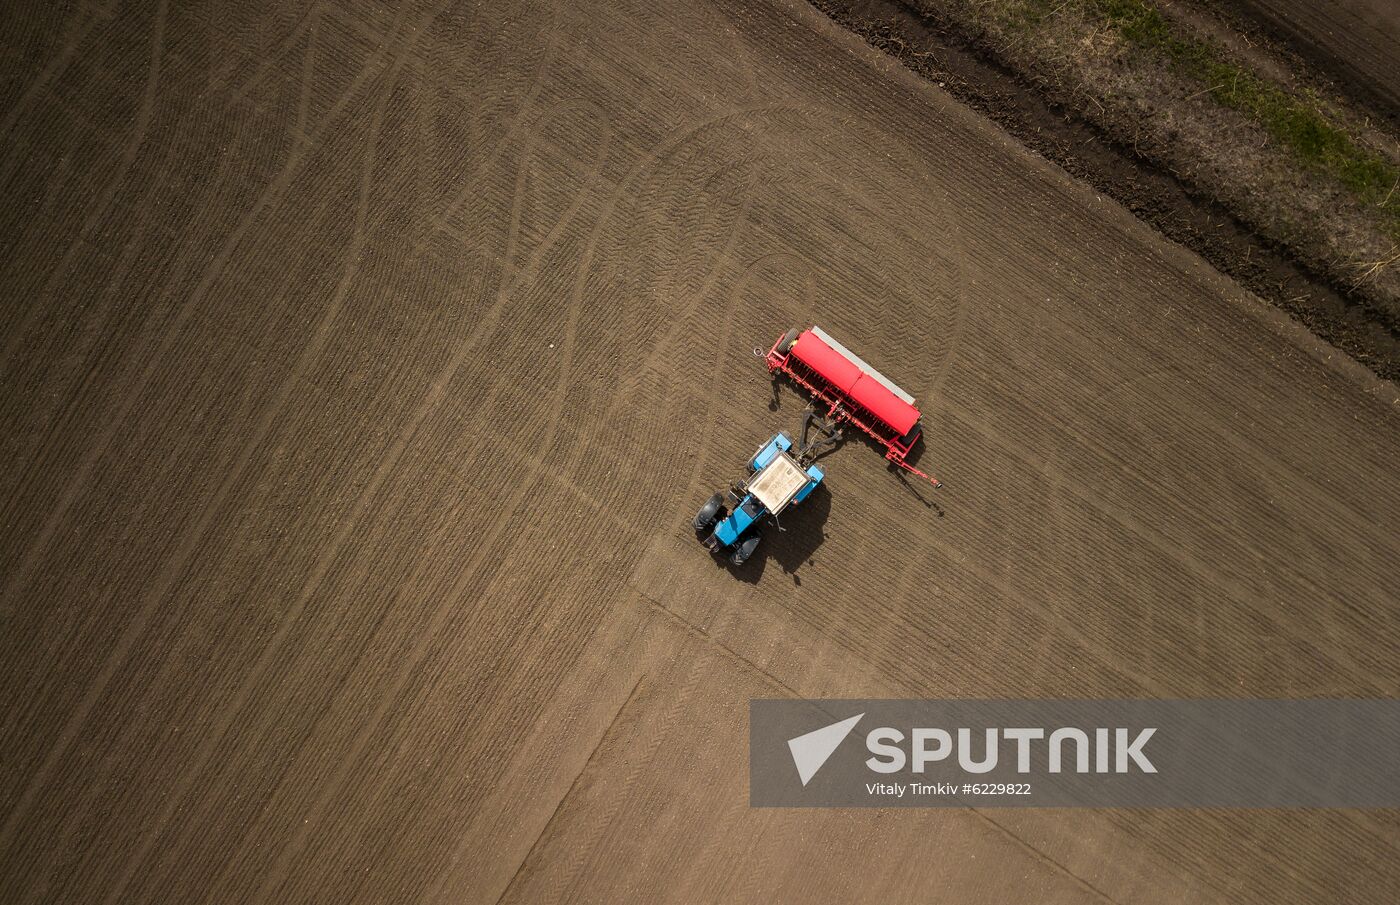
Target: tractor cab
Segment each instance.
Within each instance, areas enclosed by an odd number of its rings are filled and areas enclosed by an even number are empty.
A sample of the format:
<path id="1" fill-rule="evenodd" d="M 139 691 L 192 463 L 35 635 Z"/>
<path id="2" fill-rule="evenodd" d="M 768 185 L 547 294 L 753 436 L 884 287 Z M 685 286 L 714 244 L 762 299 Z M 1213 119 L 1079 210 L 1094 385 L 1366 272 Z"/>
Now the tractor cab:
<path id="1" fill-rule="evenodd" d="M 779 432 L 753 455 L 748 463 L 748 478 L 736 483 L 727 491 L 714 494 L 695 517 L 694 527 L 703 544 L 715 554 L 725 554 L 733 565 L 743 565 L 759 544 L 761 522 L 768 516 L 775 517 L 788 508 L 803 501 L 823 481 L 824 473 L 817 465 L 804 465 L 792 455 L 793 440 L 786 432 Z"/>

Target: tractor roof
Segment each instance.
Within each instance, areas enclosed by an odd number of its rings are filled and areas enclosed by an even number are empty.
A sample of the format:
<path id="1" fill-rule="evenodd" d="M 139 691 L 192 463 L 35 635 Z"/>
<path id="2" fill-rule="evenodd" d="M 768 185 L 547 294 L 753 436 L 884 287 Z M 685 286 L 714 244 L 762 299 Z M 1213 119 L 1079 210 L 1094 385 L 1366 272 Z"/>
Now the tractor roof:
<path id="1" fill-rule="evenodd" d="M 784 452 L 779 452 L 768 465 L 760 471 L 748 482 L 747 489 L 770 513 L 777 514 L 786 507 L 810 479 L 805 472 L 791 456 Z"/>

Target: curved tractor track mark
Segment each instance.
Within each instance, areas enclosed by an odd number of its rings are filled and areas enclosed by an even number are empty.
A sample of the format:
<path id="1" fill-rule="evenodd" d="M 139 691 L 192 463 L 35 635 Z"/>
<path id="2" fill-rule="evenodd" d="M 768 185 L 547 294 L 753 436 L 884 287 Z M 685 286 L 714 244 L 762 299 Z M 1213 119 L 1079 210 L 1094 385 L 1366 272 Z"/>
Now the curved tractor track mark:
<path id="1" fill-rule="evenodd" d="M 159 838 L 159 833 L 188 795 L 194 783 L 251 698 L 254 689 L 277 659 L 291 635 L 292 627 L 326 577 L 386 480 L 395 474 L 400 460 L 431 413 L 447 398 L 447 388 L 476 348 L 489 340 L 501 323 L 501 318 L 513 293 L 537 272 L 542 259 L 583 206 L 607 159 L 611 140 L 611 127 L 605 129 L 597 156 L 574 201 L 541 245 L 533 251 L 525 267 L 514 268 L 511 282 L 503 283 L 491 308 L 477 320 L 472 334 L 466 338 L 430 387 L 407 425 L 378 465 L 330 544 L 325 548 L 294 602 L 282 614 L 278 627 L 229 703 L 221 711 L 221 719 L 206 735 L 204 742 L 178 783 L 167 795 L 167 804 L 150 832 L 140 841 L 127 873 L 108 898 L 112 902 L 129 882 L 136 865 L 147 858 Z M 512 230 L 507 240 L 507 258 L 515 256 L 519 219 L 518 210 L 512 211 Z M 522 162 L 513 209 L 522 204 L 525 166 Z"/>
<path id="2" fill-rule="evenodd" d="M 254 440 L 245 446 L 245 454 L 236 473 L 242 475 L 252 454 L 270 431 L 273 422 L 298 382 L 296 377 L 305 372 L 320 355 L 329 339 L 331 326 L 336 318 L 353 281 L 360 257 L 360 251 L 367 239 L 373 172 L 377 143 L 387 105 L 408 50 L 403 47 L 386 80 L 368 135 L 368 144 L 362 166 L 360 194 L 351 246 L 346 256 L 346 270 L 337 289 L 334 300 L 311 343 L 305 348 L 292 377 L 285 381 L 278 402 L 265 410 Z M 171 795 L 165 812 L 138 846 L 137 851 L 127 862 L 127 870 L 110 888 L 105 902 L 119 901 L 136 870 L 147 858 L 162 828 L 184 797 L 184 793 Z M 210 733 L 196 766 L 184 774 L 187 780 L 192 780 L 212 754 L 231 723 L 225 722 L 222 731 Z M 382 464 L 357 502 L 357 508 L 361 514 L 389 471 Z M 263 657 L 254 671 L 259 678 L 281 644 L 271 643 L 265 648 Z M 285 638 L 284 631 L 301 611 L 307 596 L 302 594 L 302 607 L 293 607 L 285 614 L 279 628 L 279 637 Z M 342 529 L 341 544 L 345 541 L 358 522 L 358 518 L 347 519 Z M 395 463 L 406 446 L 408 437 L 404 435 L 390 458 Z M 231 705 L 225 711 L 231 717 L 241 711 L 241 706 Z M 204 512 L 212 514 L 219 506 L 207 506 Z M 223 487 L 231 487 L 234 482 L 232 476 Z M 207 531 L 208 518 L 199 526 Z M 182 788 L 187 793 L 189 785 L 187 781 Z M 430 23 L 436 11 L 427 17 Z M 250 681 L 246 686 L 250 690 L 254 682 Z M 222 500 L 227 490 L 216 498 Z"/>
<path id="3" fill-rule="evenodd" d="M 916 339 L 926 337 L 928 314 L 951 314 L 932 325 L 938 344 L 904 349 L 913 363 L 925 363 L 929 358 L 917 352 L 932 351 L 931 369 L 915 387 L 921 400 L 935 396 L 922 410 L 941 404 L 943 390 L 963 342 L 970 310 L 967 288 L 967 264 L 960 222 L 947 191 L 934 183 L 925 166 L 916 164 L 917 155 L 902 144 L 891 144 L 870 121 L 822 106 L 807 106 L 778 111 L 784 115 L 772 117 L 772 132 L 787 145 L 804 142 L 813 153 L 790 156 L 796 160 L 825 160 L 830 166 L 817 172 L 822 194 L 843 198 L 846 210 L 862 212 L 863 218 L 878 226 L 872 232 L 882 243 L 871 251 L 890 262 L 879 268 L 886 280 L 882 287 L 887 303 L 879 306 L 881 324 L 896 334 Z M 894 211 L 908 212 L 908 200 L 922 194 L 944 200 L 937 221 L 941 228 L 932 240 L 947 264 L 926 263 L 911 271 L 908 265 L 926 261 L 927 255 L 918 252 L 924 241 L 883 227 L 894 220 Z M 858 135 L 868 151 L 868 160 L 882 162 L 876 167 L 855 165 L 823 143 L 824 137 L 835 132 Z M 786 175 L 811 192 L 814 176 L 794 167 Z M 905 192 L 889 187 L 890 180 L 882 176 L 891 173 L 910 187 L 917 186 L 922 192 Z M 935 278 L 950 275 L 950 292 L 941 293 L 942 281 Z M 838 275 L 829 265 L 820 267 L 823 273 Z M 795 189 L 788 194 L 800 197 L 803 193 Z"/>
<path id="4" fill-rule="evenodd" d="M 308 6 L 286 37 L 273 48 L 263 54 L 264 60 L 248 78 L 235 86 L 229 86 L 221 81 L 216 82 L 218 87 L 227 91 L 231 100 L 236 103 L 245 102 L 266 76 L 275 71 L 277 65 L 303 37 L 313 37 L 315 29 L 319 24 L 324 7 L 321 1 L 317 0 Z M 308 58 L 312 54 L 308 48 Z"/>
<path id="5" fill-rule="evenodd" d="M 147 76 L 135 123 L 123 150 L 116 174 L 98 197 L 90 214 L 84 220 L 75 238 L 36 297 L 40 302 L 51 297 L 65 278 L 70 278 L 73 259 L 87 248 L 87 238 L 106 215 L 136 160 L 138 152 L 145 141 L 153 115 L 160 75 L 169 0 L 160 0 L 157 7 Z M 19 324 L 11 331 L 0 354 L 0 375 L 7 370 L 16 351 L 42 313 L 48 310 L 42 303 L 30 305 Z M 34 472 L 47 465 L 49 457 L 44 451 L 49 449 L 55 436 L 61 433 L 62 419 L 56 419 L 39 446 L 40 454 L 27 456 L 28 466 L 16 488 L 26 486 Z M 162 184 L 159 179 L 152 179 L 137 207 L 142 224 L 147 224 L 152 213 L 150 201 Z M 145 238 L 144 230 L 137 229 L 123 250 L 123 262 L 130 262 L 130 253 L 140 239 Z M 76 404 L 92 375 L 90 370 L 64 409 Z M 12 499 L 3 516 L 7 522 L 13 519 L 12 507 L 18 499 Z M 169 159 L 174 150 L 172 142 L 165 148 L 165 160 Z M 109 283 L 108 298 L 116 300 L 116 289 Z"/>
<path id="6" fill-rule="evenodd" d="M 88 7 L 87 17 L 75 33 L 64 41 L 63 49 L 38 74 L 30 83 L 17 101 L 0 121 L 0 136 L 10 136 L 21 118 L 38 97 L 47 89 L 49 84 L 67 69 L 84 43 L 96 27 L 99 21 L 110 20 L 113 15 L 109 10 L 104 16 L 100 11 Z M 0 186 L 4 186 L 8 192 L 10 179 L 19 164 L 18 146 L 11 146 L 0 165 Z"/>
<path id="7" fill-rule="evenodd" d="M 463 185 L 454 199 L 440 212 L 432 216 L 422 238 L 410 253 L 415 260 L 424 253 L 436 234 L 443 233 L 454 236 L 450 221 L 453 212 L 460 208 L 475 196 L 482 182 L 501 156 L 534 107 L 545 83 L 544 72 L 552 61 L 554 42 L 552 34 L 547 51 L 530 89 L 502 136 L 478 165 L 472 175 Z M 531 130 L 526 133 L 527 146 L 532 146 L 537 137 L 537 130 Z"/>
<path id="8" fill-rule="evenodd" d="M 707 129 L 746 119 L 760 113 L 797 111 L 805 109 L 788 105 L 756 105 L 722 113 L 705 119 L 695 125 L 677 130 L 657 144 L 648 165 L 654 166 L 670 158 Z M 709 270 L 703 281 L 703 290 L 688 297 L 688 306 L 681 309 L 679 315 L 668 318 L 666 330 L 650 347 L 646 355 L 633 370 L 637 374 L 653 368 L 667 355 L 667 347 L 675 342 L 682 332 L 684 318 L 694 313 L 712 289 L 721 269 L 717 265 Z M 610 423 L 625 404 L 634 386 L 624 380 L 610 398 L 601 419 L 603 423 Z M 744 215 L 752 208 L 753 181 L 745 181 L 747 190 L 735 223 L 742 223 Z M 583 456 L 584 450 L 576 450 L 562 468 L 571 474 Z M 721 258 L 731 255 L 737 232 L 727 238 Z M 711 179 L 723 174 L 711 174 Z"/>
<path id="9" fill-rule="evenodd" d="M 658 337 L 637 369 L 639 373 L 657 365 L 667 349 L 673 347 L 685 328 L 685 320 L 698 311 L 712 293 L 735 250 L 747 216 L 751 208 L 753 182 L 745 182 L 746 190 L 735 216 L 735 224 L 697 290 L 687 295 L 687 301 L 668 319 L 665 333 Z M 631 386 L 621 385 L 610 397 L 601 419 L 601 423 L 612 423 L 622 408 L 631 401 Z M 574 476 L 586 453 L 586 448 L 578 447 L 560 469 Z M 716 345 L 714 351 L 716 369 L 723 358 L 724 342 Z M 731 318 L 723 317 L 724 335 L 727 338 L 732 325 Z M 710 176 L 711 180 L 726 174 L 722 172 Z M 732 310 L 728 308 L 722 313 L 727 314 Z"/>
<path id="10" fill-rule="evenodd" d="M 46 428 L 31 440 L 14 459 L 27 464 L 11 486 L 4 506 L 0 508 L 0 523 L 14 525 L 25 502 L 23 492 L 47 468 L 52 468 L 54 458 L 94 393 L 110 375 L 107 366 L 121 354 L 121 342 L 127 335 L 128 326 L 139 317 L 138 305 L 121 307 L 115 301 L 96 315 L 96 338 L 87 343 L 80 343 L 78 355 L 85 360 L 81 376 L 71 383 L 65 398 L 56 406 Z M 116 299 L 133 273 L 139 273 L 138 263 L 152 263 L 141 254 L 149 237 L 148 226 L 159 206 L 153 202 L 158 192 L 167 187 L 164 180 L 153 179 L 141 198 L 137 208 L 136 228 L 122 248 L 115 268 L 105 288 L 108 298 Z M 172 142 L 162 158 L 162 169 L 176 157 L 179 148 Z M 226 174 L 226 169 L 220 168 L 220 175 Z"/>
<path id="11" fill-rule="evenodd" d="M 307 143 L 310 126 L 312 83 L 315 70 L 316 53 L 321 31 L 320 4 L 313 4 L 308 10 L 306 16 L 310 23 L 307 32 L 307 46 L 304 57 L 293 133 L 297 142 Z"/>
<path id="12" fill-rule="evenodd" d="M 71 277 L 71 264 L 74 257 L 86 248 L 88 237 L 108 212 L 137 158 L 138 151 L 145 142 L 153 116 L 156 97 L 161 78 L 162 59 L 168 16 L 168 0 L 160 0 L 155 11 L 150 59 L 140 102 L 131 132 L 123 148 L 116 172 L 98 196 L 89 215 L 84 219 L 77 234 L 36 299 L 47 299 L 63 279 Z M 0 353 L 0 375 L 7 370 L 17 350 L 37 319 L 46 309 L 44 305 L 31 302 L 22 319 L 10 332 Z M 0 126 L 0 134 L 8 134 L 8 128 Z"/>
<path id="13" fill-rule="evenodd" d="M 1367 691 L 1381 697 L 1391 691 L 1372 665 L 1361 663 L 1352 655 L 1352 645 L 1337 634 L 1337 619 L 1319 619 L 1311 625 L 1300 626 L 1292 618 L 1281 618 L 1246 581 L 1213 562 L 1209 554 L 1185 548 L 1167 535 L 1136 518 L 1105 510 L 1105 514 L 1130 530 L 1134 527 L 1159 551 L 1211 579 L 1211 583 L 1252 614 L 1274 626 L 1279 636 L 1309 650 Z M 1240 469 L 1229 427 L 1218 422 L 1213 443 L 1201 446 L 1194 461 L 1212 465 L 1207 469 L 1191 468 L 1191 480 L 1209 488 L 1201 495 L 1215 504 L 1212 517 L 1221 538 L 1247 538 L 1259 522 L 1245 517 L 1248 493 L 1265 500 L 1269 494 L 1257 485 L 1258 473 Z M 1157 378 L 1170 377 L 1177 385 L 1190 384 L 1176 368 L 1164 368 L 1122 382 L 1100 396 L 1100 400 L 1134 391 L 1156 399 L 1156 409 L 1175 413 L 1179 394 L 1160 394 L 1155 388 Z M 1301 583 L 1312 594 L 1322 590 L 1295 560 L 1290 559 L 1286 567 L 1266 570 L 1266 586 L 1275 589 L 1282 601 L 1293 596 L 1285 578 Z M 1175 434 L 1160 423 L 1137 423 L 1140 448 L 1176 449 Z M 1387 637 L 1393 625 L 1377 625 L 1391 617 L 1389 607 L 1365 607 L 1368 629 Z M 1132 588 L 1141 584 L 1120 570 L 1112 580 L 1121 587 Z M 1137 464 L 1127 470 L 1141 482 L 1147 482 L 1149 477 Z M 1352 549 L 1352 553 L 1373 562 L 1370 549 Z M 1164 461 L 1182 460 L 1182 455 L 1158 455 Z M 1294 544 L 1307 544 L 1306 533 Z M 1353 611 L 1357 604 L 1346 602 L 1347 611 Z M 1351 513 L 1347 510 L 1337 510 L 1337 517 Z M 1330 559 L 1320 557 L 1319 561 L 1335 565 Z"/>
<path id="14" fill-rule="evenodd" d="M 30 574 L 71 507 L 89 486 L 89 478 L 120 428 L 124 426 L 132 409 L 168 355 L 183 329 L 201 307 L 205 298 L 264 209 L 272 207 L 290 187 L 310 145 L 292 151 L 279 174 L 265 188 L 202 274 L 201 279 L 183 306 L 176 313 L 155 350 L 145 357 L 148 363 L 128 390 L 124 400 L 107 418 L 97 438 L 70 479 L 63 493 L 0 594 L 0 620 L 15 602 L 20 591 L 26 587 Z M 362 84 L 370 78 L 391 41 L 386 39 L 385 44 L 357 75 L 354 81 L 323 121 L 323 133 L 357 93 Z"/>
<path id="15" fill-rule="evenodd" d="M 1076 500 L 1117 524 L 1126 534 L 1139 537 L 1166 558 L 1210 579 L 1211 585 L 1254 616 L 1276 627 L 1278 635 L 1318 654 L 1318 659 L 1330 663 L 1337 671 L 1370 692 L 1383 695 L 1389 693 L 1384 681 L 1376 678 L 1372 670 L 1356 661 L 1346 646 L 1335 643 L 1337 637 L 1330 630 L 1324 635 L 1299 631 L 1293 620 L 1280 621 L 1275 613 L 1260 605 L 1259 597 L 1240 579 L 1232 576 L 1201 553 L 1184 547 L 1162 530 L 1133 515 L 1091 497 L 1076 484 L 1057 479 L 1053 481 L 1059 493 Z M 1192 480 L 1216 489 L 1204 495 L 1219 505 L 1229 504 L 1218 516 L 1236 526 L 1243 524 L 1239 517 L 1238 480 L 1230 475 L 1232 459 L 1225 458 L 1230 444 L 1223 439 L 1224 425 L 1216 425 L 1222 442 L 1202 448 L 1213 464 L 1209 471 L 1193 469 Z M 1175 369 L 1163 369 L 1124 380 L 1098 396 L 1101 401 L 1152 384 L 1153 379 L 1168 375 L 1180 382 L 1180 375 Z M 1139 424 L 1139 438 L 1155 436 L 1157 448 L 1171 445 L 1170 433 L 1161 427 Z M 1138 588 L 1140 581 L 1124 573 L 1120 566 L 1113 580 L 1119 587 Z M 1065 451 L 1056 448 L 1046 460 L 1043 473 L 1065 458 Z M 1135 465 L 1125 470 L 1139 482 L 1148 483 L 1152 477 Z M 1174 403 L 1175 396 L 1167 393 L 1158 406 L 1168 410 Z M 1059 499 L 1054 506 L 1062 516 L 1069 510 Z M 1085 553 L 1089 562 L 1100 561 L 1097 551 Z M 1089 431 L 1079 431 L 1079 436 L 1092 437 Z M 1009 446 L 1003 445 L 1009 454 L 1018 454 Z"/>
<path id="16" fill-rule="evenodd" d="M 206 533 L 229 491 L 248 466 L 252 453 L 270 433 L 272 425 L 299 382 L 297 378 L 319 357 L 330 337 L 330 327 L 338 316 L 356 274 L 368 233 L 366 221 L 369 216 L 369 191 L 377 141 L 388 96 L 392 90 L 394 78 L 391 74 L 368 132 L 367 146 L 363 160 L 359 202 L 341 279 L 319 327 L 305 347 L 291 378 L 284 382 L 282 392 L 272 407 L 266 408 L 250 443 L 245 448 L 245 452 L 216 493 L 214 502 L 203 510 L 204 515 L 188 537 L 198 539 Z M 127 862 L 127 869 L 109 889 L 107 901 L 119 901 L 137 868 L 144 862 L 147 851 L 143 848 Z M 193 541 L 184 549 L 191 550 L 177 561 L 183 562 L 193 555 Z M 161 585 L 163 590 L 173 589 L 176 577 Z"/>
<path id="17" fill-rule="evenodd" d="M 738 310 L 750 282 L 767 262 L 784 257 L 796 257 L 787 252 L 780 251 L 766 254 L 756 259 L 746 267 L 729 296 L 727 303 L 718 313 L 723 324 L 720 342 L 716 343 L 711 362 L 711 379 L 709 385 L 717 387 L 725 358 L 724 349 L 729 342 L 733 324 L 733 313 Z M 688 481 L 678 489 L 685 493 L 700 483 L 705 464 L 705 457 L 710 451 L 710 438 L 714 435 L 710 429 L 715 422 L 717 409 L 715 397 L 712 393 L 707 399 L 707 405 L 700 419 L 702 426 L 698 433 L 700 443 L 691 458 L 691 471 Z M 713 616 L 701 628 L 708 633 Z"/>
<path id="18" fill-rule="evenodd" d="M 424 238 L 412 252 L 415 257 L 421 255 L 435 232 L 453 233 L 450 221 L 453 213 L 469 203 L 475 196 L 481 183 L 524 123 L 528 114 L 534 107 L 552 71 L 558 49 L 559 38 L 556 17 L 550 16 L 551 30 L 546 39 L 540 62 L 533 72 L 530 83 L 508 126 L 483 160 L 479 162 L 470 177 L 460 188 L 456 196 L 432 217 Z M 538 129 L 532 129 L 527 134 L 527 143 L 532 145 L 538 136 Z M 578 104 L 588 103 L 579 100 Z"/>
<path id="19" fill-rule="evenodd" d="M 391 710 L 402 689 L 414 675 L 471 581 L 478 579 L 480 569 L 512 521 L 506 518 L 496 520 L 484 536 L 476 542 L 472 556 L 458 568 L 460 577 L 453 584 L 402 665 L 393 684 L 382 692 L 373 712 L 340 762 L 342 768 L 322 786 L 324 790 L 293 839 L 283 850 L 276 866 L 268 872 L 252 902 L 265 902 L 274 898 L 294 859 L 299 855 L 313 826 L 320 826 L 327 808 Z M 691 137 L 721 118 L 701 123 L 661 142 L 620 180 L 604 206 L 582 250 L 570 297 L 561 349 L 559 369 L 538 447 L 546 456 L 558 438 L 573 367 L 583 300 L 603 235 L 628 186 Z M 521 481 L 499 508 L 504 512 L 517 512 L 548 469 L 535 469 L 527 480 Z M 424 562 L 403 585 L 405 589 L 416 585 L 428 563 Z"/>
<path id="20" fill-rule="evenodd" d="M 365 725 L 341 760 L 341 769 L 323 785 L 325 791 L 318 799 L 294 837 L 283 849 L 274 867 L 268 871 L 251 902 L 260 903 L 275 900 L 279 884 L 284 882 L 293 861 L 301 852 L 313 824 L 319 827 L 326 809 L 399 697 L 404 687 L 417 671 L 431 646 L 431 641 L 439 635 L 467 583 L 476 578 L 483 560 L 500 538 L 510 520 L 503 518 L 495 521 L 492 527 L 478 543 L 472 556 L 460 569 L 461 576 L 446 595 L 399 671 L 394 682 L 384 690 Z M 596 232 L 585 250 L 568 308 L 566 329 L 562 338 L 559 371 L 541 436 L 540 449 L 549 449 L 557 438 L 572 369 L 584 288 L 591 273 L 597 237 Z M 516 512 L 542 477 L 537 471 L 529 480 L 520 482 L 501 507 L 502 512 Z M 416 573 L 404 586 L 413 586 L 420 576 Z M 607 222 L 604 214 L 599 223 Z"/>
<path id="21" fill-rule="evenodd" d="M 72 713 L 56 743 L 0 831 L 0 853 L 12 846 L 16 830 L 60 760 L 76 738 L 80 728 L 118 670 L 124 664 L 164 598 L 182 574 L 185 565 L 256 448 L 261 442 L 281 405 L 266 408 L 263 422 L 244 446 L 235 465 L 226 474 L 211 500 L 203 507 L 196 528 L 186 534 L 130 624 L 125 629 L 76 710 Z M 294 154 L 225 244 L 219 256 L 208 266 L 203 279 L 166 333 L 159 349 L 110 421 L 100 441 L 77 472 L 58 508 L 51 514 L 34 545 L 5 588 L 3 605 L 12 606 L 39 556 L 83 488 L 92 469 L 179 334 L 225 266 L 261 209 L 288 187 L 301 159 Z M 304 355 L 279 393 L 282 403 L 291 395 L 297 373 L 309 363 Z M 355 91 L 361 79 L 357 78 L 356 83 L 342 100 L 343 105 Z M 322 331 L 329 330 L 329 322 L 322 323 Z M 319 348 L 325 340 L 312 340 Z M 360 73 L 365 78 L 370 66 Z"/>
<path id="22" fill-rule="evenodd" d="M 711 363 L 711 386 L 718 386 L 725 359 L 724 349 L 729 343 L 735 314 L 743 303 L 745 292 L 754 276 L 769 262 L 783 258 L 789 258 L 798 262 L 800 267 L 807 271 L 808 282 L 813 276 L 814 267 L 786 250 L 766 254 L 754 260 L 743 272 L 729 296 L 728 302 L 719 313 L 724 326 L 720 342 L 716 344 Z M 712 430 L 718 410 L 715 397 L 712 393 L 707 399 L 705 410 L 700 419 L 703 427 L 697 432 L 700 440 L 691 458 L 691 469 L 689 478 L 685 484 L 679 485 L 678 492 L 686 492 L 700 484 L 711 447 Z M 719 594 L 719 600 L 706 616 L 702 625 L 696 626 L 709 638 L 716 619 L 725 611 L 726 597 Z M 768 674 L 755 665 L 755 669 Z"/>

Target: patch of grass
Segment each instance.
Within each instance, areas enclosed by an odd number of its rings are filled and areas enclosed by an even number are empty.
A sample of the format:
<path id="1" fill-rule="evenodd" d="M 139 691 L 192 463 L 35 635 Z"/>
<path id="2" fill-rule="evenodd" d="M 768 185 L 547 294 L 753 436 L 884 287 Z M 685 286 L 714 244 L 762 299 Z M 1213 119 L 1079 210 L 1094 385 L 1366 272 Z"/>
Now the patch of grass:
<path id="1" fill-rule="evenodd" d="M 1083 4 L 1111 23 L 1131 42 L 1145 46 L 1163 46 L 1176 42 L 1170 24 L 1157 8 L 1138 0 L 1088 0 Z"/>
<path id="2" fill-rule="evenodd" d="M 1357 142 L 1344 127 L 1329 119 L 1313 96 L 1292 94 L 1226 56 L 1224 50 L 1208 42 L 1183 34 L 1148 0 L 1071 0 L 1086 5 L 1087 11 L 1113 26 L 1131 45 L 1164 54 L 1179 71 L 1207 87 L 1210 97 L 1221 105 L 1239 111 L 1258 122 L 1305 165 L 1328 174 L 1364 202 L 1382 209 L 1388 232 L 1400 240 L 1400 197 L 1393 191 L 1400 180 L 1400 169 Z"/>
<path id="3" fill-rule="evenodd" d="M 1068 9 L 1087 21 L 1096 21 L 1115 30 L 1129 46 L 1165 58 L 1177 71 L 1199 84 L 1217 104 L 1241 112 L 1256 122 L 1307 167 L 1331 177 L 1365 204 L 1379 208 L 1387 233 L 1400 242 L 1400 169 L 1365 147 L 1326 113 L 1312 95 L 1291 93 L 1228 56 L 1224 48 L 1182 32 L 1149 0 L 991 0 L 990 7 L 1003 23 L 1021 29 L 1034 29 Z"/>

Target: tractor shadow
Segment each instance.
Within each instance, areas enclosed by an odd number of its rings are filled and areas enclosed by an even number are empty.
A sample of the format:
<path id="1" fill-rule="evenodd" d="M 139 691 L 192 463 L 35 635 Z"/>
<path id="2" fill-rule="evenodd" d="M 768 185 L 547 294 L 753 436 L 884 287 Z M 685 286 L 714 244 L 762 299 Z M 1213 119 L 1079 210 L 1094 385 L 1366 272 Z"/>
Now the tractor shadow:
<path id="1" fill-rule="evenodd" d="M 942 518 L 946 515 L 941 505 L 931 496 L 938 491 L 921 478 L 910 473 L 891 462 L 887 462 L 887 470 L 893 473 L 896 477 L 924 507 L 936 511 L 938 517 Z M 924 436 L 922 432 L 906 458 L 907 464 L 920 469 L 920 463 L 926 448 Z M 861 433 L 861 437 L 869 447 L 876 449 L 882 457 L 885 451 L 870 438 Z"/>
<path id="2" fill-rule="evenodd" d="M 825 524 L 830 514 L 831 496 L 824 484 L 818 486 L 805 501 L 789 510 L 777 525 L 770 519 L 764 526 L 763 540 L 748 561 L 740 566 L 731 566 L 726 559 L 715 558 L 716 565 L 729 571 L 735 578 L 750 584 L 757 584 L 766 570 L 769 559 L 773 561 L 793 580 L 794 585 L 801 586 L 800 568 L 817 566 L 813 555 L 826 538 Z"/>
<path id="3" fill-rule="evenodd" d="M 873 452 L 877 462 L 883 462 L 887 471 L 891 474 L 904 486 L 906 490 L 926 508 L 934 510 L 940 519 L 945 516 L 945 512 L 939 503 L 932 497 L 937 491 L 931 485 L 892 462 L 885 459 L 886 449 L 873 438 L 856 428 L 847 425 L 844 429 L 844 441 L 841 446 L 857 442 Z M 922 432 L 906 458 L 908 464 L 917 468 L 926 448 L 924 436 Z"/>

